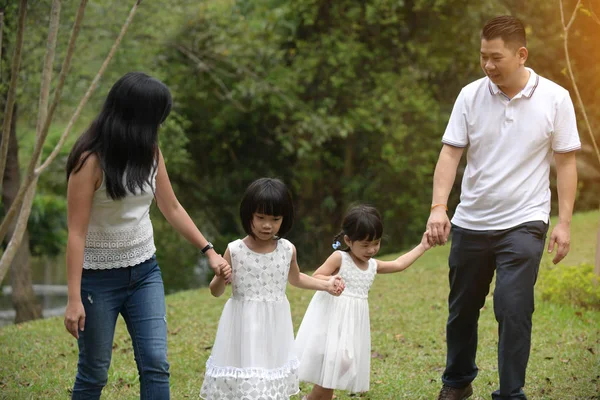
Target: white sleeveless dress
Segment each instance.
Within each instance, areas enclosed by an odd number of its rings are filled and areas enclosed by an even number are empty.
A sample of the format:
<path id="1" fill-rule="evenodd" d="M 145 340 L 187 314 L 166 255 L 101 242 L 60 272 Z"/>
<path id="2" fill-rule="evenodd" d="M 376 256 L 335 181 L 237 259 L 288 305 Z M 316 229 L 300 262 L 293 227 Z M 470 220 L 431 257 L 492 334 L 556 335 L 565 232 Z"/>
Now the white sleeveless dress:
<path id="1" fill-rule="evenodd" d="M 227 245 L 231 256 L 232 276 L 232 295 L 225 305 L 220 319 L 217 333 L 211 355 L 207 361 L 205 376 L 200 395 L 201 398 L 215 400 L 288 400 L 290 396 L 299 392 L 298 361 L 293 351 L 294 335 L 290 307 L 286 294 L 287 281 L 293 251 L 291 243 L 285 239 L 279 239 L 275 251 L 265 254 L 254 252 L 247 247 L 242 240 L 237 240 Z"/>
<path id="2" fill-rule="evenodd" d="M 297 334 L 295 349 L 300 362 L 299 373 L 300 380 L 317 384 L 325 388 L 345 390 L 355 393 L 369 391 L 371 347 L 368 294 L 377 272 L 377 263 L 375 259 L 370 259 L 366 270 L 359 269 L 347 252 L 341 251 L 342 261 L 338 275 L 344 279 L 346 288 L 338 298 L 325 292 L 317 292 L 311 300 Z"/>

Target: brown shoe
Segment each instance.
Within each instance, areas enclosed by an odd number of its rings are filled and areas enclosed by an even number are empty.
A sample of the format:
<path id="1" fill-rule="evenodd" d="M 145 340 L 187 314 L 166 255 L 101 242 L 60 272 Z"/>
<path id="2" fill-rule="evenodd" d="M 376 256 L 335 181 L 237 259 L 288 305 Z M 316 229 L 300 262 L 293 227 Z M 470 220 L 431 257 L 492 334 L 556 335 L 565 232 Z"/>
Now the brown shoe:
<path id="1" fill-rule="evenodd" d="M 469 398 L 473 393 L 472 386 L 470 383 L 467 387 L 463 388 L 456 388 L 445 385 L 444 384 L 439 394 L 438 400 L 463 400 Z"/>

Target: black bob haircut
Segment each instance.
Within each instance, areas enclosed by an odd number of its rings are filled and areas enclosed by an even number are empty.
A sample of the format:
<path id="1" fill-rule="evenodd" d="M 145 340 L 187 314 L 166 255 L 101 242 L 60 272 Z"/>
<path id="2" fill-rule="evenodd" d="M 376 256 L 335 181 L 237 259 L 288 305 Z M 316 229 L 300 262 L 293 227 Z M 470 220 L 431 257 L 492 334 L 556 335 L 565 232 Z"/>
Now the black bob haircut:
<path id="1" fill-rule="evenodd" d="M 258 213 L 282 217 L 282 224 L 276 236 L 283 237 L 291 230 L 294 220 L 294 208 L 291 195 L 287 187 L 281 180 L 273 178 L 260 178 L 251 183 L 246 190 L 243 196 L 240 206 L 240 217 L 245 232 L 252 237 L 256 238 L 252 232 L 252 222 L 254 213 Z"/>

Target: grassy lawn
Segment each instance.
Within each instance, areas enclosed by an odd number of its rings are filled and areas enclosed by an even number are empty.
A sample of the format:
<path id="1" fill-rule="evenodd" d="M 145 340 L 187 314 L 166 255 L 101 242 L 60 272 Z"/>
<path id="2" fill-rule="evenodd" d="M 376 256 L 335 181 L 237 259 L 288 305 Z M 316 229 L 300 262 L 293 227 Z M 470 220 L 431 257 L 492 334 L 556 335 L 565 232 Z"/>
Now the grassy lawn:
<path id="1" fill-rule="evenodd" d="M 445 325 L 447 314 L 447 254 L 450 248 L 446 247 L 432 249 L 412 267 L 403 273 L 377 277 L 370 296 L 373 353 L 370 392 L 357 396 L 337 391 L 338 399 L 436 399 L 445 360 Z M 534 318 L 533 342 L 528 371 L 526 391 L 530 399 L 600 399 L 600 311 L 592 311 L 544 302 L 538 298 Z M 67 399 L 76 372 L 77 352 L 76 341 L 65 332 L 61 317 L 0 329 L 0 399 Z M 172 399 L 197 398 L 202 382 L 205 362 L 210 352 L 220 314 L 229 293 L 218 299 L 211 298 L 207 288 L 174 294 L 167 298 L 169 326 L 169 357 L 172 375 Z M 108 384 L 104 391 L 104 399 L 138 399 L 139 386 L 131 344 L 124 322 L 120 319 L 118 324 Z M 478 360 L 480 372 L 474 383 L 474 399 L 488 399 L 498 385 L 496 357 L 497 328 L 490 294 L 481 315 Z M 593 261 L 599 213 L 576 214 L 573 223 L 571 252 L 562 264 L 571 265 Z M 290 288 L 288 292 L 294 323 L 297 328 L 313 292 Z M 542 271 L 550 265 L 550 258 L 546 255 L 541 265 Z M 302 383 L 301 388 L 304 393 L 310 387 Z"/>

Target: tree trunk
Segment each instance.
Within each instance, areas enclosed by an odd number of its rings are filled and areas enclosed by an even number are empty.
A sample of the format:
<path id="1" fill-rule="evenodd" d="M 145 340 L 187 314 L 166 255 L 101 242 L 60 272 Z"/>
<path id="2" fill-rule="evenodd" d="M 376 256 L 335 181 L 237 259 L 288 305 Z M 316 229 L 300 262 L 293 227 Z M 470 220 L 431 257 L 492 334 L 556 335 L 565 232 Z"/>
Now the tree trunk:
<path id="1" fill-rule="evenodd" d="M 40 318 L 42 317 L 42 310 L 33 290 L 28 233 L 26 231 L 22 242 L 10 267 L 10 278 L 12 289 L 12 300 L 13 306 L 16 312 L 15 323 L 18 323 Z M 20 184 L 20 173 L 18 155 L 18 143 L 16 137 L 16 130 L 17 108 L 15 105 L 12 119 L 7 160 L 2 191 L 2 200 L 5 211 L 10 207 L 18 191 Z M 6 241 L 8 242 L 12 236 L 16 225 L 16 219 L 9 227 Z"/>
<path id="2" fill-rule="evenodd" d="M 597 236 L 596 251 L 595 266 L 595 270 L 594 268 L 595 275 L 600 277 L 600 220 L 599 222 L 599 226 Z"/>

